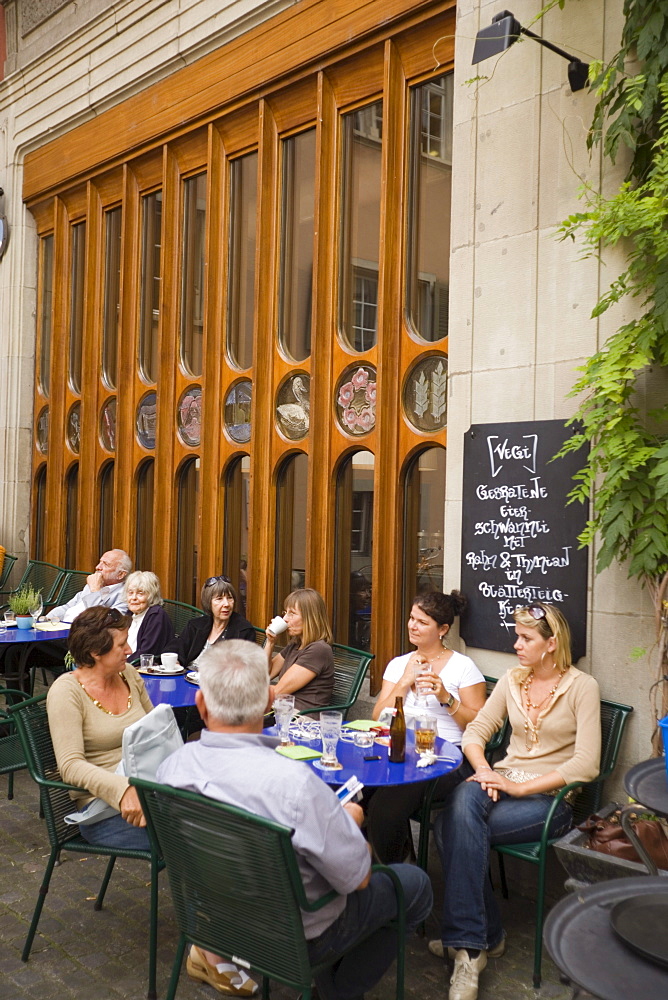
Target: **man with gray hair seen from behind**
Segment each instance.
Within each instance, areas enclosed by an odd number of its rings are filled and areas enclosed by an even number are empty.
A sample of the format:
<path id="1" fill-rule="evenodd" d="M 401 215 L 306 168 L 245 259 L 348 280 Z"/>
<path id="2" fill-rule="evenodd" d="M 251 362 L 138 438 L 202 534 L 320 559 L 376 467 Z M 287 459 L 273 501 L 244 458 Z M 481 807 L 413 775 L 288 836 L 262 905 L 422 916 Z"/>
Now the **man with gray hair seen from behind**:
<path id="1" fill-rule="evenodd" d="M 205 725 L 200 741 L 188 743 L 162 763 L 157 774 L 158 782 L 205 795 L 292 828 L 294 848 L 307 899 L 315 900 L 334 888 L 338 895 L 318 911 L 301 913 L 311 961 L 317 963 L 331 955 L 334 964 L 315 978 L 322 1000 L 358 1000 L 381 979 L 396 954 L 396 931 L 386 925 L 396 914 L 396 898 L 392 880 L 383 872 L 371 872 L 370 850 L 361 832 L 362 808 L 352 803 L 342 807 L 332 789 L 307 766 L 276 754 L 277 739 L 262 734 L 263 718 L 270 692 L 265 652 L 247 641 L 233 640 L 209 648 L 200 661 L 196 704 Z M 186 964 L 189 975 L 229 995 L 249 996 L 255 984 L 226 961 L 193 945 Z M 413 931 L 431 912 L 432 892 L 428 876 L 415 865 L 393 865 L 404 889 L 407 931 Z"/>
<path id="2" fill-rule="evenodd" d="M 122 598 L 123 585 L 126 577 L 132 568 L 132 561 L 126 552 L 121 549 L 116 548 L 103 553 L 93 573 L 88 576 L 85 587 L 65 604 L 51 609 L 46 616 L 49 620 L 57 619 L 70 624 L 86 608 L 101 605 L 117 609 L 123 613 L 127 613 L 127 605 Z"/>

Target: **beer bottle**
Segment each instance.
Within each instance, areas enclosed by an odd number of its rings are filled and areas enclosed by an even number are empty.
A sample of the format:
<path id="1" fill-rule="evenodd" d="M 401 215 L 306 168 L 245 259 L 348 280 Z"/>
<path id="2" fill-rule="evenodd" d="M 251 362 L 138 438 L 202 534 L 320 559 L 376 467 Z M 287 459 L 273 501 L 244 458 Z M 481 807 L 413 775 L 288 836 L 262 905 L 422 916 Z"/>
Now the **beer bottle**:
<path id="1" fill-rule="evenodd" d="M 403 705 L 403 697 L 397 697 L 395 703 L 395 713 L 392 720 L 390 728 L 390 739 L 389 758 L 390 762 L 399 763 L 403 763 L 405 759 L 406 727 Z"/>

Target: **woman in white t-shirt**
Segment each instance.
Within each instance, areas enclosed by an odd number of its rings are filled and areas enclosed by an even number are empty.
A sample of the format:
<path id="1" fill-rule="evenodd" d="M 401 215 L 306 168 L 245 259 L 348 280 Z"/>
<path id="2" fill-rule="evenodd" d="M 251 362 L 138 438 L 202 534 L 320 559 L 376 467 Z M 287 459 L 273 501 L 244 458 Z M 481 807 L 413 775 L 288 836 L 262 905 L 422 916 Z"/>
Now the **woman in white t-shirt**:
<path id="1" fill-rule="evenodd" d="M 426 710 L 436 718 L 439 736 L 459 746 L 466 724 L 473 720 L 485 703 L 486 689 L 484 677 L 469 657 L 447 648 L 446 637 L 455 619 L 466 607 L 466 598 L 457 590 L 448 595 L 436 592 L 420 595 L 415 598 L 408 621 L 408 638 L 416 651 L 392 659 L 386 667 L 381 691 L 373 711 L 376 720 L 383 708 L 394 706 L 396 697 L 402 696 L 406 709 L 416 709 L 416 667 L 422 667 L 417 676 L 422 694 L 426 694 Z M 407 839 L 409 835 L 408 820 L 419 806 L 424 790 L 421 783 L 378 789 L 369 796 L 367 808 L 367 833 L 377 855 L 383 863 L 401 862 L 405 856 Z M 439 798 L 460 780 L 455 772 L 440 779 L 436 791 Z"/>

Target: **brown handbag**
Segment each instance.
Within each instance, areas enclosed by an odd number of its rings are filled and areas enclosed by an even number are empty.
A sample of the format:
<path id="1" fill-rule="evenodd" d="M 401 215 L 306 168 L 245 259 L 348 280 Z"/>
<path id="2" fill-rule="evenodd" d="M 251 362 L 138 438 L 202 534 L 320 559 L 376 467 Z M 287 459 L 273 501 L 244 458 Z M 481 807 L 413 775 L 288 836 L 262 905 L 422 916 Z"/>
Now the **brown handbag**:
<path id="1" fill-rule="evenodd" d="M 620 823 L 620 810 L 605 818 L 594 813 L 577 828 L 588 835 L 588 845 L 589 849 L 633 862 L 641 862 L 636 850 L 626 835 Z M 639 840 L 658 868 L 668 869 L 668 838 L 660 821 L 656 819 L 634 819 L 632 824 Z"/>

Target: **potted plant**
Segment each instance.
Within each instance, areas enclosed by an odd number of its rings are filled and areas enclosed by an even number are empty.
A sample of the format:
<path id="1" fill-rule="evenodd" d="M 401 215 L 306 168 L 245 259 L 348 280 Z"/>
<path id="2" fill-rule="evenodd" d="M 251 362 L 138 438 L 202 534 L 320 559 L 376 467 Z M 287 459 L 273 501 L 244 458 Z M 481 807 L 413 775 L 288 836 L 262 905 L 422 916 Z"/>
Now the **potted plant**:
<path id="1" fill-rule="evenodd" d="M 33 625 L 33 614 L 36 608 L 41 605 L 41 590 L 35 590 L 30 584 L 22 587 L 15 593 L 10 595 L 8 599 L 8 604 L 16 619 L 18 629 L 30 629 Z"/>

